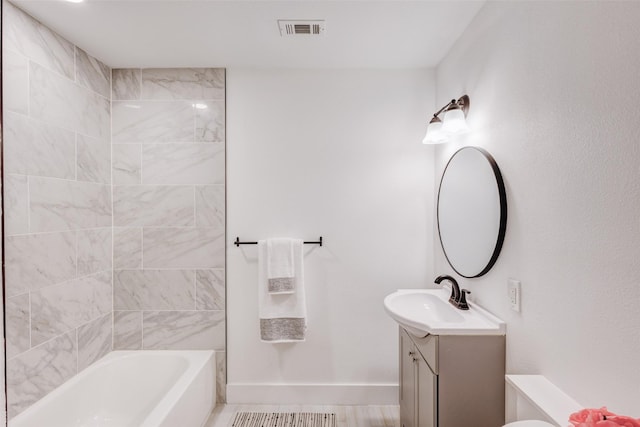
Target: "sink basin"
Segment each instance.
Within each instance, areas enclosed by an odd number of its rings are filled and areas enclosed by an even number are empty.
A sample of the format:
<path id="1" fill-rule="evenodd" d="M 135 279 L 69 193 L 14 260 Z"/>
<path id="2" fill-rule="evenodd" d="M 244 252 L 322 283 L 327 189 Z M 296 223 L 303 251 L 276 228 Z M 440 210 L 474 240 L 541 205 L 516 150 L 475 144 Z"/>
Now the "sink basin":
<path id="1" fill-rule="evenodd" d="M 414 336 L 423 337 L 430 334 L 437 335 L 504 335 L 506 330 L 505 323 L 474 303 L 469 303 L 470 310 L 459 310 L 448 302 L 450 292 L 446 289 L 412 289 L 410 290 L 399 290 L 387 296 L 384 300 L 384 306 L 387 314 Z"/>

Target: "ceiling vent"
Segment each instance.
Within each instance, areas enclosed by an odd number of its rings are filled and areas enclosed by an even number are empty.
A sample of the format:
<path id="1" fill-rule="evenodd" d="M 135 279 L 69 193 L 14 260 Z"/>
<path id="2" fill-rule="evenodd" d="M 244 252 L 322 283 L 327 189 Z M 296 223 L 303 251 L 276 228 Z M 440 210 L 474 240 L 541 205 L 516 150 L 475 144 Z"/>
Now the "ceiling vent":
<path id="1" fill-rule="evenodd" d="M 302 36 L 314 36 L 323 35 L 325 31 L 325 20 L 278 20 L 279 29 L 281 37 Z"/>

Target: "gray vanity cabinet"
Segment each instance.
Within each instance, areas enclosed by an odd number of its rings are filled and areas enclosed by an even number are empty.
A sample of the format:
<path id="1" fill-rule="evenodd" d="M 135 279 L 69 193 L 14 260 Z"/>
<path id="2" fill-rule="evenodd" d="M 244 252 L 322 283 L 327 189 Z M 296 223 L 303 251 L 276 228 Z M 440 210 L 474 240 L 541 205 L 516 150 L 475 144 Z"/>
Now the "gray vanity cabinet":
<path id="1" fill-rule="evenodd" d="M 406 333 L 401 328 L 400 337 L 400 352 L 399 356 L 400 364 L 400 385 L 399 389 L 400 411 L 401 427 L 416 427 L 415 419 L 416 415 L 415 411 L 416 405 L 416 371 L 415 364 L 416 359 L 415 355 L 416 349 L 412 342 Z"/>
<path id="2" fill-rule="evenodd" d="M 504 424 L 505 399 L 504 394 L 505 352 L 505 335 L 472 336 L 443 336 L 431 335 L 421 338 L 411 335 L 400 327 L 400 427 L 498 427 Z"/>
<path id="3" fill-rule="evenodd" d="M 437 391 L 437 377 L 422 358 L 418 357 L 416 362 L 417 366 L 417 380 L 416 384 L 417 396 L 417 427 L 434 427 L 438 424 L 435 417 L 436 413 Z"/>
<path id="4" fill-rule="evenodd" d="M 400 338 L 400 395 L 401 427 L 437 427 L 436 421 L 437 385 L 437 377 L 428 364 L 422 354 L 406 332 L 401 329 Z"/>

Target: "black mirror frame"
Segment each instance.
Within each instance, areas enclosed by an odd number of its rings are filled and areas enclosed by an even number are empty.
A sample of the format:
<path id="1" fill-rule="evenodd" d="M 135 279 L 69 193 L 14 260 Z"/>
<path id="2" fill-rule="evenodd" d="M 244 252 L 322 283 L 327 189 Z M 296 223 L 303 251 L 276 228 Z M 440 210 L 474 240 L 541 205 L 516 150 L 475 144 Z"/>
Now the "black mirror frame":
<path id="1" fill-rule="evenodd" d="M 449 159 L 443 171 L 439 186 L 437 203 L 436 208 L 436 213 L 438 229 L 438 233 L 441 247 L 446 259 L 449 264 L 458 275 L 467 278 L 475 278 L 480 277 L 489 272 L 497 260 L 502 248 L 506 232 L 507 216 L 507 205 L 506 190 L 501 172 L 494 158 L 485 150 L 479 147 L 467 146 L 459 149 Z M 439 210 L 440 194 L 443 180 L 450 163 L 459 152 L 466 149 L 475 149 L 485 156 L 491 167 L 495 176 L 498 189 L 500 204 L 500 224 L 496 244 L 491 257 L 487 264 L 478 274 L 469 276 L 460 273 L 452 263 L 447 255 L 446 251 L 442 242 L 442 238 L 440 228 L 440 214 Z"/>

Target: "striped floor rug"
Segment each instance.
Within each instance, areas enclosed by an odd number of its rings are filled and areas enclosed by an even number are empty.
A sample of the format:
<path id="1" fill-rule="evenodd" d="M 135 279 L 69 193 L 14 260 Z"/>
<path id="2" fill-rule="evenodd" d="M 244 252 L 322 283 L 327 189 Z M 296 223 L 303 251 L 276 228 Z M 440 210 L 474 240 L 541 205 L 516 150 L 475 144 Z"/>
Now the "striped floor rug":
<path id="1" fill-rule="evenodd" d="M 335 413 L 272 413 L 250 412 L 237 412 L 232 423 L 232 427 L 336 427 L 336 417 Z"/>

